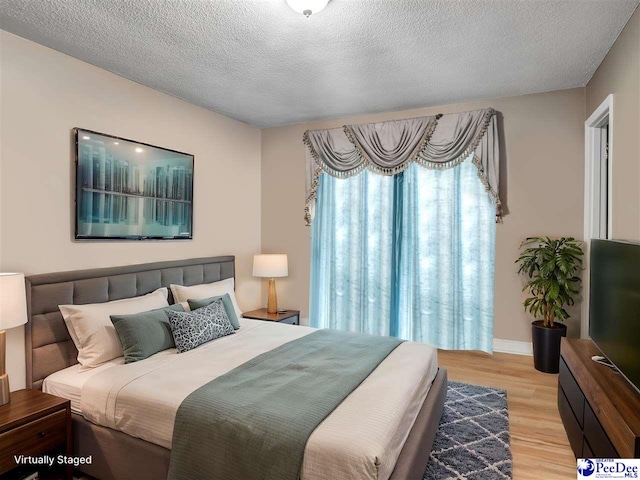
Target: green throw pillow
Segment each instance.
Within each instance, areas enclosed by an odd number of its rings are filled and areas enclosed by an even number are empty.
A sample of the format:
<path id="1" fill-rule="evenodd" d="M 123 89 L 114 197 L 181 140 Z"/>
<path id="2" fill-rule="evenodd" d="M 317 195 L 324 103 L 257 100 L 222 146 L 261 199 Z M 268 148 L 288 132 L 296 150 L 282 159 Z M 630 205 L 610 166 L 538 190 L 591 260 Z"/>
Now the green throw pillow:
<path id="1" fill-rule="evenodd" d="M 223 294 L 225 295 L 212 297 L 204 299 L 187 299 L 191 311 L 207 306 L 214 302 L 216 300 L 221 299 L 226 313 L 234 329 L 236 330 L 240 328 L 239 321 L 234 308 L 229 294 Z"/>
<path id="2" fill-rule="evenodd" d="M 167 311 L 173 311 L 184 312 L 184 308 L 179 304 L 169 306 L 141 313 L 125 315 L 111 315 L 110 318 L 120 339 L 125 359 L 125 364 L 143 360 L 158 352 L 171 348 L 175 348 L 174 340 L 170 326 Z"/>

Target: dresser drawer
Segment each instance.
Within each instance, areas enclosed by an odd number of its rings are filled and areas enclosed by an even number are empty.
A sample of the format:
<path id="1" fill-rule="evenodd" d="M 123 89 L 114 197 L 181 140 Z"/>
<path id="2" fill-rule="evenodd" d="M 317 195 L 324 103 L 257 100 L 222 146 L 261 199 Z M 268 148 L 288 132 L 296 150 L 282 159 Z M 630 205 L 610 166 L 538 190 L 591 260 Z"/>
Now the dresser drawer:
<path id="1" fill-rule="evenodd" d="M 581 390 L 565 362 L 561 356 L 559 368 L 559 382 L 574 413 L 580 427 L 584 427 L 584 412 L 585 398 Z"/>
<path id="2" fill-rule="evenodd" d="M 595 458 L 595 457 L 586 439 L 584 439 L 583 442 L 583 447 L 582 458 Z"/>
<path id="3" fill-rule="evenodd" d="M 619 458 L 619 454 L 617 452 L 587 401 L 585 406 L 584 431 L 584 435 L 593 453 L 594 457 L 601 458 Z"/>
<path id="4" fill-rule="evenodd" d="M 40 455 L 48 452 L 57 447 L 62 446 L 66 442 L 67 414 L 66 410 L 62 410 L 15 428 L 4 433 L 0 434 L 0 473 L 7 471 L 16 466 L 12 455 Z"/>
<path id="5" fill-rule="evenodd" d="M 560 415 L 567 434 L 568 440 L 577 459 L 582 455 L 583 449 L 583 433 L 571 407 L 561 386 L 558 389 L 558 406 Z"/>

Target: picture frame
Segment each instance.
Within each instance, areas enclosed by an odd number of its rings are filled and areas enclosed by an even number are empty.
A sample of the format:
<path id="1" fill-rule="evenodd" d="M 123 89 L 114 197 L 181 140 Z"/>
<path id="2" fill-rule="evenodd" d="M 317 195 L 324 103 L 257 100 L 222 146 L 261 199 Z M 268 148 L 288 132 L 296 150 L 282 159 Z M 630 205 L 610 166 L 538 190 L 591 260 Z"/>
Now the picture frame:
<path id="1" fill-rule="evenodd" d="M 75 240 L 193 240 L 193 217 L 194 155 L 133 140 L 81 128 L 74 128 L 75 148 Z"/>

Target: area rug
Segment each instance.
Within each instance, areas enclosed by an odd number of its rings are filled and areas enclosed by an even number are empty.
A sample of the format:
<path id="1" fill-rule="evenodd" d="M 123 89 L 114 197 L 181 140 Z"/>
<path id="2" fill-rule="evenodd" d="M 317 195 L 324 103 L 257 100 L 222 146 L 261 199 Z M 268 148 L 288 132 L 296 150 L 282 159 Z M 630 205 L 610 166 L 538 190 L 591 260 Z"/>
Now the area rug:
<path id="1" fill-rule="evenodd" d="M 506 391 L 499 389 L 454 382 L 448 382 L 448 389 L 443 414 L 423 480 L 467 479 L 478 480 L 512 479 L 512 457 L 510 447 L 509 424 Z"/>

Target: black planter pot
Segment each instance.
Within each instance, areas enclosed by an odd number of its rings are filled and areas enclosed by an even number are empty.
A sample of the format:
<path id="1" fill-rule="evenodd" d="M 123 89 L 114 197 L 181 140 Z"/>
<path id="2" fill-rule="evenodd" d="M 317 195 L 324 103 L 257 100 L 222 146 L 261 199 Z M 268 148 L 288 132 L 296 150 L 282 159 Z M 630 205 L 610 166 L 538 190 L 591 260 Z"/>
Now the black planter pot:
<path id="1" fill-rule="evenodd" d="M 559 365 L 561 338 L 566 336 L 567 329 L 565 324 L 557 323 L 554 324 L 554 328 L 544 327 L 542 320 L 532 322 L 532 335 L 534 363 L 535 368 L 539 371 L 547 373 L 559 373 Z"/>

